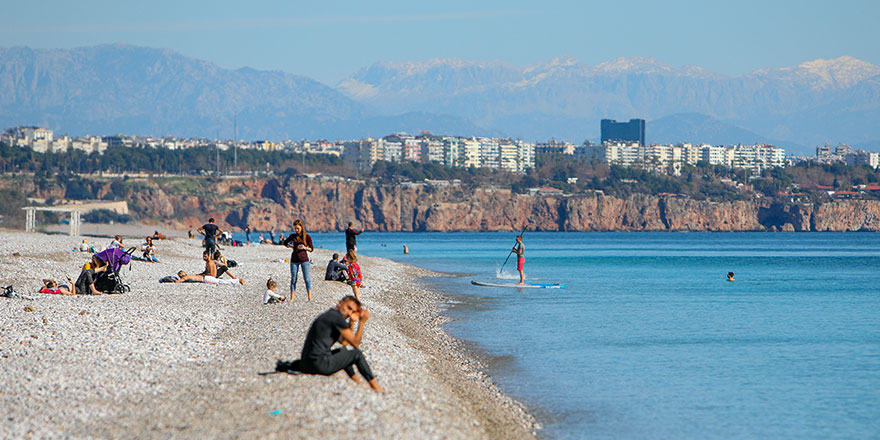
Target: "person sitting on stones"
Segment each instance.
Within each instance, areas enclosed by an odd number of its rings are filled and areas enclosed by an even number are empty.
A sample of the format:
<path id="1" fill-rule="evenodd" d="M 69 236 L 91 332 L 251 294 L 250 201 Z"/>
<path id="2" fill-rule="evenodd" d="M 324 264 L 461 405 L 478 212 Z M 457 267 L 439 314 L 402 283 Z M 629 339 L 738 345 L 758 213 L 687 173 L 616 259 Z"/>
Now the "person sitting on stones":
<path id="1" fill-rule="evenodd" d="M 348 280 L 347 275 L 347 267 L 343 264 L 339 262 L 339 253 L 334 253 L 331 259 L 328 264 L 325 275 L 325 280 L 328 280 L 345 282 Z"/>
<path id="2" fill-rule="evenodd" d="M 216 277 L 218 278 L 225 274 L 229 275 L 229 277 L 233 279 L 238 279 L 229 269 L 229 263 L 225 256 L 218 250 L 214 252 L 213 259 L 216 266 Z"/>
<path id="3" fill-rule="evenodd" d="M 364 333 L 366 323 L 372 315 L 354 296 L 345 296 L 339 302 L 336 307 L 328 310 L 317 317 L 312 323 L 307 334 L 301 354 L 301 359 L 291 362 L 277 361 L 276 371 L 282 372 L 299 371 L 303 373 L 329 376 L 343 369 L 349 377 L 358 384 L 364 384 L 362 380 L 355 375 L 355 366 L 371 388 L 378 392 L 385 392 L 374 376 L 363 354 L 359 349 Z M 340 342 L 343 347 L 330 350 L 335 342 Z M 357 332 L 353 331 L 352 326 L 358 322 Z"/>
<path id="4" fill-rule="evenodd" d="M 76 294 L 89 295 L 100 295 L 104 293 L 100 291 L 95 287 L 96 273 L 108 269 L 108 264 L 95 255 L 93 255 L 90 261 L 84 265 L 81 272 L 74 285 L 74 291 Z"/>
<path id="5" fill-rule="evenodd" d="M 153 244 L 153 236 L 149 236 L 145 238 L 145 243 L 141 245 L 141 250 L 143 254 L 143 260 L 150 262 L 160 263 L 155 254 L 155 248 Z"/>

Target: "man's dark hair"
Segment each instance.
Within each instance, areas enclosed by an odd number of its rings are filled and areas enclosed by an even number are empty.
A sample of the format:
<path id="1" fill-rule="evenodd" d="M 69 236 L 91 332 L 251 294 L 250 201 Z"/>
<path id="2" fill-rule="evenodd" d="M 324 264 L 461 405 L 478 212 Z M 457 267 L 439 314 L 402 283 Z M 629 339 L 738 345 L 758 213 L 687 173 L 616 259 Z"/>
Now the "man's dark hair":
<path id="1" fill-rule="evenodd" d="M 348 225 L 350 227 L 354 226 L 353 225 L 353 222 L 349 222 Z"/>
<path id="2" fill-rule="evenodd" d="M 209 218 L 208 222 L 210 223 L 214 223 L 215 221 L 215 219 L 213 218 Z"/>
<path id="3" fill-rule="evenodd" d="M 332 256 L 333 261 L 334 260 L 337 260 L 339 258 L 339 254 L 338 253 L 334 253 Z"/>
<path id="4" fill-rule="evenodd" d="M 348 296 L 343 297 L 340 303 L 344 303 L 348 301 L 353 301 L 360 308 L 362 307 L 362 303 L 354 296 L 350 295 L 346 295 Z"/>

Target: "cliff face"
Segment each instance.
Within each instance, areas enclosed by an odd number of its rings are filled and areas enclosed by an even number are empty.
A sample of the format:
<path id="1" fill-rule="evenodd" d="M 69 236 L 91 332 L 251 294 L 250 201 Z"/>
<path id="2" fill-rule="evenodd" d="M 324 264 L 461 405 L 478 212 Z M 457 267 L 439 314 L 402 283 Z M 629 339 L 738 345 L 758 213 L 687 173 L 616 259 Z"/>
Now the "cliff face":
<path id="1" fill-rule="evenodd" d="M 291 230 L 294 219 L 303 219 L 310 231 L 336 231 L 344 229 L 350 220 L 373 231 L 508 231 L 521 229 L 555 231 L 828 231 L 880 231 L 880 202 L 859 200 L 832 201 L 820 204 L 790 204 L 766 200 L 717 203 L 682 198 L 633 195 L 625 199 L 593 194 L 570 196 L 536 196 L 515 194 L 506 189 L 421 185 L 378 185 L 357 181 L 322 179 L 289 178 L 279 179 L 225 180 L 217 182 L 180 183 L 147 181 L 128 187 L 125 197 L 136 217 L 158 220 L 174 227 L 193 228 L 212 216 L 222 223 L 239 229 L 248 224 L 258 230 Z"/>
<path id="2" fill-rule="evenodd" d="M 133 192 L 130 199 L 133 209 L 145 217 L 162 218 L 179 227 L 200 225 L 208 215 L 238 228 L 248 224 L 259 230 L 289 230 L 296 218 L 304 219 L 309 230 L 332 231 L 344 229 L 350 220 L 367 229 L 377 231 L 506 231 L 522 229 L 556 231 L 752 231 L 772 230 L 789 231 L 815 231 L 880 230 L 880 201 L 836 201 L 817 205 L 784 204 L 765 200 L 718 203 L 679 198 L 634 195 L 625 199 L 593 194 L 566 197 L 519 195 L 506 189 L 480 188 L 473 190 L 457 186 L 401 185 L 376 185 L 355 181 L 292 178 L 225 181 L 210 185 L 205 194 L 189 194 L 157 186 Z"/>

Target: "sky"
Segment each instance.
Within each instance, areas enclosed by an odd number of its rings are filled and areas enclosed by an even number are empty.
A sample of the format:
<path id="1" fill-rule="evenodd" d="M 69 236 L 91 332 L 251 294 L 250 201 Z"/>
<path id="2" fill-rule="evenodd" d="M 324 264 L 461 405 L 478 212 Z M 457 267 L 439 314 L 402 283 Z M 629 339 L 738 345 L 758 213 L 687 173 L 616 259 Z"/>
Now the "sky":
<path id="1" fill-rule="evenodd" d="M 415 61 L 441 57 L 486 61 L 504 61 L 520 66 L 563 56 L 572 56 L 587 64 L 599 64 L 619 57 L 646 56 L 674 66 L 694 64 L 715 72 L 734 76 L 760 69 L 792 66 L 809 60 L 849 55 L 880 66 L 880 0 L 731 1 L 543 1 L 459 1 L 427 2 L 394 0 L 374 2 L 340 0 L 329 2 L 164 1 L 141 2 L 48 0 L 31 2 L 7 2 L 0 17 L 0 47 L 24 46 L 43 49 L 61 49 L 109 43 L 120 43 L 170 49 L 189 57 L 209 61 L 225 68 L 249 67 L 303 75 L 332 86 L 365 67 L 380 61 Z"/>

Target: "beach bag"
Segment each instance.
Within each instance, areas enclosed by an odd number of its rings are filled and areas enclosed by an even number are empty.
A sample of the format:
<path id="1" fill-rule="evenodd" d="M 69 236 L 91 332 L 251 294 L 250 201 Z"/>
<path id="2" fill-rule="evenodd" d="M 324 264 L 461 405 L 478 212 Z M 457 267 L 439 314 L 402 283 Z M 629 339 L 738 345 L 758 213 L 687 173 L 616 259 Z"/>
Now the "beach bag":
<path id="1" fill-rule="evenodd" d="M 227 266 L 231 268 L 237 267 L 238 265 L 238 264 L 235 260 L 229 259 L 227 261 Z"/>

